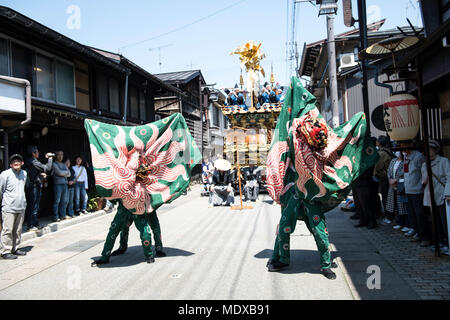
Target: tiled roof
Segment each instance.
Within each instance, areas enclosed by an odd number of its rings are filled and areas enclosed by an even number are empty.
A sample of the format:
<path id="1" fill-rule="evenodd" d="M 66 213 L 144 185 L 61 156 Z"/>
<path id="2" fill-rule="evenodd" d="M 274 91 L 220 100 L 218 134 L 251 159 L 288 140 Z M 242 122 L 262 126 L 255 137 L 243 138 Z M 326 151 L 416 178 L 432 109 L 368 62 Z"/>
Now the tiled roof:
<path id="1" fill-rule="evenodd" d="M 191 80 L 199 75 L 200 75 L 203 80 L 203 78 L 200 70 L 191 70 L 187 71 L 182 71 L 165 73 L 155 74 L 155 76 L 159 78 L 161 80 L 172 84 L 180 82 L 185 83 L 189 82 Z"/>

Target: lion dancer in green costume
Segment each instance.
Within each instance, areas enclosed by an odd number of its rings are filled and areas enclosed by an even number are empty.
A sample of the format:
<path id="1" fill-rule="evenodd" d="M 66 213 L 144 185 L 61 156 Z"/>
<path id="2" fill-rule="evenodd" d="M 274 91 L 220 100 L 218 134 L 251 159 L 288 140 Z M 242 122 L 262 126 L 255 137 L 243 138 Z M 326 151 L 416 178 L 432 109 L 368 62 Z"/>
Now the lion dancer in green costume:
<path id="1" fill-rule="evenodd" d="M 337 266 L 331 260 L 327 227 L 325 220 L 325 213 L 334 208 L 347 196 L 351 182 L 377 162 L 378 155 L 370 138 L 366 134 L 366 123 L 364 113 L 358 113 L 349 121 L 334 129 L 330 129 L 315 106 L 316 98 L 303 87 L 298 79 L 293 77 L 281 111 L 268 157 L 267 168 L 268 172 L 267 179 L 269 193 L 274 200 L 281 205 L 281 217 L 277 232 L 272 258 L 267 263 L 268 271 L 281 271 L 290 265 L 290 234 L 294 232 L 298 220 L 303 220 L 314 237 L 320 255 L 321 272 L 329 279 L 335 279 L 337 275 L 330 269 Z"/>
<path id="2" fill-rule="evenodd" d="M 125 208 L 120 200 L 117 212 L 111 224 L 100 259 L 93 262 L 93 266 L 109 263 L 110 256 L 116 256 L 124 253 L 127 249 L 127 247 L 129 228 L 133 222 L 140 233 L 141 242 L 145 258 L 148 264 L 155 262 L 151 241 L 151 229 L 154 231 L 156 255 L 159 256 L 163 256 L 162 245 L 160 237 L 159 223 L 156 216 L 156 212 L 142 215 L 136 215 Z M 115 241 L 120 232 L 120 245 L 119 249 L 113 252 L 112 251 Z M 150 217 L 154 218 L 151 220 L 158 222 L 158 230 L 156 231 L 149 224 Z"/>
<path id="3" fill-rule="evenodd" d="M 152 212 L 154 213 L 148 215 L 147 219 L 151 229 L 153 232 L 153 236 L 155 244 L 155 257 L 163 257 L 167 254 L 163 251 L 163 247 L 161 237 L 161 231 L 159 222 L 156 211 Z M 133 215 L 128 215 L 129 219 L 125 226 L 120 232 L 120 244 L 119 248 L 111 253 L 111 256 L 117 256 L 121 255 L 125 253 L 128 247 L 128 243 L 129 229 L 133 221 Z M 146 249 L 151 243 L 150 241 L 141 239 L 144 250 L 144 255 L 147 257 L 147 254 L 152 252 Z M 150 258 L 147 258 L 148 263 L 154 262 L 154 258 L 149 255 Z M 109 250 L 104 250 L 102 254 L 110 252 Z"/>
<path id="4" fill-rule="evenodd" d="M 139 231 L 145 258 L 148 263 L 154 262 L 151 240 L 151 230 L 153 229 L 155 237 L 156 255 L 161 256 L 165 255 L 162 249 L 161 234 L 156 210 L 165 203 L 170 203 L 186 191 L 189 185 L 192 168 L 201 160 L 200 152 L 193 139 L 182 115 L 177 113 L 163 119 L 149 124 L 138 126 L 120 126 L 102 123 L 94 120 L 85 120 L 85 126 L 90 144 L 97 190 L 100 196 L 110 200 L 119 199 L 119 205 L 118 210 L 111 224 L 101 258 L 93 262 L 93 266 L 108 263 L 111 255 L 116 238 L 122 231 L 121 247 L 114 252 L 114 256 L 126 251 L 129 227 L 133 221 Z"/>

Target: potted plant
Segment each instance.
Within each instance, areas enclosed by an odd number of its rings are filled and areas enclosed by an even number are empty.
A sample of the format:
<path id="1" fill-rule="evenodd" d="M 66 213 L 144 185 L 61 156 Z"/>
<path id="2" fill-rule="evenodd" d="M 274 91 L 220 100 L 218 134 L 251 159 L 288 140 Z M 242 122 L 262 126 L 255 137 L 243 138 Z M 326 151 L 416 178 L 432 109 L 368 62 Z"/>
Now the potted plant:
<path id="1" fill-rule="evenodd" d="M 96 190 L 96 188 L 88 193 L 88 200 L 89 198 L 87 205 L 87 211 L 92 212 L 98 211 L 103 209 L 105 205 L 105 199 L 101 197 L 100 196 Z"/>

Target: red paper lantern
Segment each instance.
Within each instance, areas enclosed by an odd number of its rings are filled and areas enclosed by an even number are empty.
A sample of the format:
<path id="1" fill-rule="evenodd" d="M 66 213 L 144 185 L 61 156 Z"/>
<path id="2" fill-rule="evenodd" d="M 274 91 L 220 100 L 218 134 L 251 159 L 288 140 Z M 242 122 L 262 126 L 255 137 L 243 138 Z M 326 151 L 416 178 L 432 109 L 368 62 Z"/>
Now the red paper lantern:
<path id="1" fill-rule="evenodd" d="M 391 139 L 395 141 L 402 141 L 414 139 L 418 133 L 420 124 L 419 113 L 419 107 L 417 99 L 413 96 L 409 94 L 395 94 L 387 99 L 383 108 L 385 128 Z"/>

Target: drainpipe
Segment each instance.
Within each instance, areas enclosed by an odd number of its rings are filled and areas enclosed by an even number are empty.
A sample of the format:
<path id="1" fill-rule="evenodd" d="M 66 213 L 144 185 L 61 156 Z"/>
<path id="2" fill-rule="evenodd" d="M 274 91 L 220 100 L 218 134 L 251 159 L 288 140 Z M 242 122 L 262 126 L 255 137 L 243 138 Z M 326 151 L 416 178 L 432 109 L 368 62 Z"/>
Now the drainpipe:
<path id="1" fill-rule="evenodd" d="M 19 124 L 8 129 L 3 131 L 4 156 L 4 166 L 6 170 L 9 166 L 8 161 L 9 155 L 8 144 L 8 140 L 9 134 L 31 123 L 31 85 L 29 81 L 25 79 L 22 79 L 4 76 L 0 76 L 0 80 L 1 80 L 15 84 L 24 85 L 26 92 L 26 119 Z"/>
<path id="2" fill-rule="evenodd" d="M 391 96 L 393 92 L 393 87 L 390 85 L 382 83 L 380 83 L 378 79 L 379 79 L 379 69 L 375 66 L 367 64 L 366 67 L 366 68 L 370 69 L 375 70 L 375 79 L 374 77 L 375 83 L 376 85 L 381 87 L 388 88 Z"/>
<path id="3" fill-rule="evenodd" d="M 127 111 L 128 93 L 128 81 L 130 73 L 129 71 L 127 74 L 126 72 L 125 85 L 124 91 L 125 89 L 124 96 L 124 114 L 123 121 L 126 125 L 127 117 Z"/>

